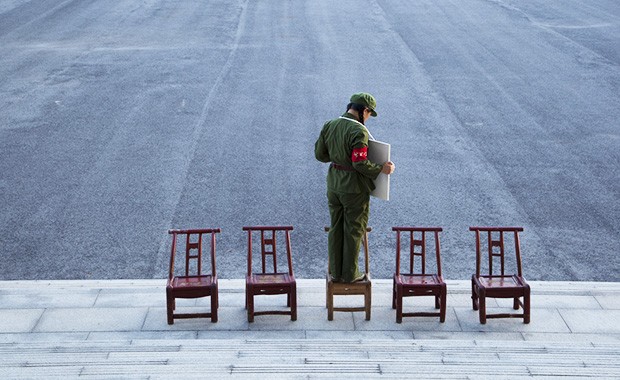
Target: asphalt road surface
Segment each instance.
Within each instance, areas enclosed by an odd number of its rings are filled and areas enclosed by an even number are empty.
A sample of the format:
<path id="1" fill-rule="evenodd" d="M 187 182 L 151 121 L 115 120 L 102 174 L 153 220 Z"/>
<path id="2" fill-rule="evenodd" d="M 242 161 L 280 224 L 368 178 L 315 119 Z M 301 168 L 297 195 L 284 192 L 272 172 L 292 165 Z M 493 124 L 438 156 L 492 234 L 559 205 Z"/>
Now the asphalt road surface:
<path id="1" fill-rule="evenodd" d="M 394 225 L 442 226 L 443 271 L 446 279 L 467 279 L 475 269 L 473 225 L 522 225 L 523 266 L 527 279 L 620 281 L 620 3 L 616 0 L 315 0 L 311 1 L 225 0 L 186 1 L 4 0 L 0 7 L 0 279 L 165 278 L 168 265 L 169 228 L 218 227 L 218 266 L 220 278 L 243 278 L 245 271 L 245 224 L 293 225 L 294 268 L 298 278 L 321 278 L 326 268 L 326 235 L 322 228 L 329 223 L 324 183 L 327 165 L 314 160 L 314 143 L 324 122 L 343 114 L 350 94 L 363 90 L 376 96 L 379 116 L 367 123 L 375 138 L 391 143 L 396 170 L 391 179 L 391 201 L 371 200 L 371 272 L 375 278 L 391 278 L 394 268 Z"/>

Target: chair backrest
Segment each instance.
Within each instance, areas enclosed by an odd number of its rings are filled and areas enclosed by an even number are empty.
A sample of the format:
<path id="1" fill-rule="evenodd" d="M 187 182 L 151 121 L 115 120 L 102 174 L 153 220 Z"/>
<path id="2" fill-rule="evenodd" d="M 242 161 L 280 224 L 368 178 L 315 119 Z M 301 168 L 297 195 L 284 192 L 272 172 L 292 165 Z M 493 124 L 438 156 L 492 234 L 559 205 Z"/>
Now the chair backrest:
<path id="1" fill-rule="evenodd" d="M 505 270 L 506 252 L 508 249 L 506 242 L 506 235 L 513 234 L 515 260 L 517 268 L 517 275 L 522 277 L 522 272 L 519 233 L 523 231 L 523 227 L 470 227 L 469 230 L 475 232 L 476 240 L 476 276 L 480 276 L 482 271 L 482 252 L 486 248 L 488 259 L 488 275 L 498 275 L 494 270 L 494 258 L 498 258 L 500 262 L 500 275 L 505 276 Z"/>
<path id="2" fill-rule="evenodd" d="M 364 251 L 365 274 L 368 276 L 369 274 L 369 250 L 368 237 L 368 233 L 372 231 L 372 227 L 367 227 L 365 232 L 364 233 L 362 242 Z M 329 232 L 330 228 L 331 227 L 324 227 L 325 231 L 325 232 Z M 329 255 L 328 257 L 328 273 L 329 271 Z"/>
<path id="3" fill-rule="evenodd" d="M 215 234 L 222 231 L 219 228 L 215 229 L 172 229 L 168 231 L 172 236 L 172 240 L 169 273 L 169 280 L 175 276 L 175 263 L 183 264 L 184 268 L 182 270 L 184 276 L 199 276 L 203 274 L 203 241 L 204 243 L 203 235 L 209 234 L 210 238 L 207 243 L 210 247 L 211 275 L 216 276 L 216 245 Z M 185 255 L 181 260 L 176 260 L 176 251 L 181 246 L 180 250 L 184 251 Z"/>
<path id="4" fill-rule="evenodd" d="M 396 275 L 401 274 L 401 245 L 402 241 L 401 234 L 409 236 L 409 262 L 408 270 L 403 273 L 409 274 L 426 274 L 426 266 L 427 262 L 426 257 L 427 245 L 434 246 L 437 273 L 438 277 L 442 275 L 441 268 L 441 262 L 440 241 L 439 232 L 444 230 L 440 227 L 393 227 L 392 230 L 396 232 Z M 416 256 L 420 258 L 420 269 L 418 270 L 414 265 Z M 428 242 L 429 234 L 431 242 Z"/>
<path id="5" fill-rule="evenodd" d="M 255 232 L 260 235 L 261 271 L 262 274 L 273 274 L 278 273 L 277 267 L 278 263 L 277 248 L 278 248 L 277 235 L 284 235 L 285 239 L 284 243 L 286 255 L 286 260 L 289 275 L 293 275 L 292 255 L 290 233 L 294 228 L 291 226 L 247 226 L 242 229 L 248 232 L 248 237 L 247 270 L 248 276 L 252 275 L 253 269 L 252 263 L 253 253 L 253 235 Z M 271 258 L 273 266 L 273 271 L 267 269 L 267 256 Z"/>

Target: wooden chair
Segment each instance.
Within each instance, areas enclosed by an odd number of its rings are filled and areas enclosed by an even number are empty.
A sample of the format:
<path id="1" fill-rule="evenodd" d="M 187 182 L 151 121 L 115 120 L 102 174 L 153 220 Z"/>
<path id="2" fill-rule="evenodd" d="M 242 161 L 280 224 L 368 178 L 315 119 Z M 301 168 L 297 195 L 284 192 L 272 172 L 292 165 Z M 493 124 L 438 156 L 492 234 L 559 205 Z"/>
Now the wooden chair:
<path id="1" fill-rule="evenodd" d="M 440 316 L 440 322 L 445 322 L 447 297 L 447 286 L 442 277 L 439 233 L 443 231 L 441 227 L 393 227 L 392 230 L 396 232 L 396 267 L 393 279 L 393 297 L 392 308 L 396 309 L 396 323 L 402 323 L 402 317 L 433 316 Z M 440 312 L 403 312 L 403 298 L 413 296 L 435 296 L 435 307 Z M 401 233 L 409 234 L 409 264 L 408 269 L 404 274 L 401 270 Z M 426 273 L 426 265 L 427 237 L 431 233 L 431 246 L 434 245 L 435 256 L 437 273 Z M 414 265 L 416 256 L 420 258 L 420 269 L 416 270 Z"/>
<path id="2" fill-rule="evenodd" d="M 243 228 L 248 234 L 247 272 L 246 281 L 246 306 L 249 322 L 254 322 L 254 315 L 265 315 L 270 314 L 291 315 L 291 320 L 296 321 L 297 315 L 296 282 L 293 272 L 290 232 L 294 228 L 291 226 L 252 226 Z M 290 307 L 290 311 L 277 310 L 255 311 L 254 304 L 254 296 L 261 295 L 275 295 L 278 294 L 287 294 L 287 307 Z M 277 257 L 277 243 L 276 236 L 279 234 L 285 237 L 286 260 L 288 268 L 287 272 L 278 272 L 277 266 L 278 262 Z M 253 248 L 252 244 L 254 232 L 260 235 L 261 257 L 261 268 L 260 272 L 253 272 L 252 252 Z M 273 270 L 267 267 L 266 262 L 269 255 L 273 263 Z"/>
<path id="3" fill-rule="evenodd" d="M 476 272 L 472 277 L 472 294 L 473 310 L 479 310 L 480 323 L 485 325 L 487 318 L 522 318 L 526 324 L 530 322 L 530 287 L 526 282 L 522 274 L 522 270 L 519 237 L 519 233 L 524 229 L 520 227 L 470 227 L 470 231 L 474 231 L 476 238 Z M 513 310 L 523 309 L 523 313 L 519 314 L 502 313 L 498 314 L 486 314 L 486 297 L 493 298 L 513 298 Z M 517 274 L 505 274 L 505 234 L 513 234 L 515 250 Z M 488 274 L 481 274 L 482 253 L 484 246 L 488 250 Z M 493 258 L 500 258 L 500 274 L 494 274 Z M 486 239 L 481 239 L 481 233 L 486 234 Z M 519 300 L 523 296 L 523 301 Z"/>
<path id="4" fill-rule="evenodd" d="M 372 230 L 369 226 L 363 236 L 363 242 L 365 269 L 365 276 L 364 280 L 358 281 L 353 283 L 333 282 L 329 268 L 329 258 L 328 261 L 326 280 L 326 306 L 328 310 L 328 320 L 332 322 L 334 311 L 348 311 L 352 312 L 359 311 L 365 311 L 365 320 L 370 320 L 371 316 L 371 295 L 372 285 L 370 277 L 369 267 L 368 233 Z M 334 307 L 334 295 L 364 295 L 364 307 Z M 325 226 L 325 231 L 329 232 L 330 228 Z"/>
<path id="5" fill-rule="evenodd" d="M 218 319 L 218 286 L 216 270 L 216 245 L 215 234 L 220 233 L 220 229 L 192 229 L 182 230 L 172 229 L 168 231 L 172 236 L 172 240 L 169 273 L 166 289 L 167 309 L 167 321 L 170 325 L 174 323 L 174 319 L 183 318 L 210 318 L 214 324 Z M 177 298 L 197 298 L 211 296 L 211 308 L 210 313 L 175 313 Z M 203 237 L 206 234 L 210 235 L 210 256 L 211 270 L 210 274 L 203 274 Z M 176 260 L 177 245 L 183 245 L 185 254 L 183 258 Z M 175 270 L 175 264 L 180 264 L 182 275 L 176 275 Z M 178 241 L 180 236 L 185 236 L 184 243 Z"/>

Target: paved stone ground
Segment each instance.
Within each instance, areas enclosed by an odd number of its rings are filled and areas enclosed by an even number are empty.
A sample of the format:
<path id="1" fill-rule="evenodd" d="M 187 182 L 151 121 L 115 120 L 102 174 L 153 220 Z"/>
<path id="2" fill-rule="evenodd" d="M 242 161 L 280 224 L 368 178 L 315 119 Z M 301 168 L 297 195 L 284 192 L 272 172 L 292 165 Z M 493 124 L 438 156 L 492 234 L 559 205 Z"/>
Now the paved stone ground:
<path id="1" fill-rule="evenodd" d="M 297 276 L 318 279 L 324 273 L 326 238 L 321 228 L 328 223 L 324 179 L 326 167 L 313 159 L 313 144 L 324 121 L 342 113 L 351 93 L 365 90 L 377 96 L 379 117 L 368 124 L 375 137 L 391 143 L 396 166 L 390 202 L 372 201 L 371 269 L 375 278 L 391 277 L 394 245 L 391 225 L 443 225 L 445 278 L 463 280 L 474 271 L 472 225 L 522 225 L 526 231 L 523 238 L 525 275 L 531 280 L 573 280 L 620 281 L 620 176 L 620 90 L 620 9 L 617 0 L 428 0 L 258 1 L 236 0 L 178 1 L 8 0 L 0 3 L 0 244 L 2 251 L 1 279 L 49 279 L 164 278 L 167 265 L 167 228 L 222 227 L 219 261 L 221 278 L 243 278 L 245 224 L 292 224 Z"/>
<path id="2" fill-rule="evenodd" d="M 470 284 L 466 281 L 448 281 L 447 317 L 444 324 L 434 317 L 404 318 L 402 325 L 395 323 L 395 311 L 391 309 L 391 283 L 386 280 L 373 280 L 373 303 L 371 321 L 365 321 L 363 312 L 336 312 L 333 321 L 328 321 L 325 305 L 325 283 L 321 280 L 298 280 L 298 320 L 294 322 L 287 316 L 255 316 L 255 323 L 248 323 L 244 305 L 244 283 L 238 280 L 220 281 L 219 321 L 213 324 L 207 319 L 177 320 L 171 327 L 166 323 L 165 300 L 165 280 L 110 280 L 102 281 L 0 281 L 0 377 L 5 378 L 158 378 L 210 376 L 214 378 L 333 378 L 334 374 L 347 378 L 402 378 L 413 373 L 422 378 L 544 378 L 577 377 L 620 378 L 620 283 L 558 282 L 532 282 L 532 319 L 530 325 L 515 319 L 490 319 L 485 326 L 478 323 L 478 313 L 471 309 Z M 209 300 L 178 300 L 178 311 L 208 311 Z M 287 300 L 280 296 L 256 297 L 258 309 L 283 308 Z M 406 299 L 406 310 L 433 310 L 432 298 L 418 297 Z M 488 312 L 512 312 L 511 302 L 502 299 L 489 301 Z M 336 297 L 336 304 L 353 306 L 363 303 L 362 296 Z"/>

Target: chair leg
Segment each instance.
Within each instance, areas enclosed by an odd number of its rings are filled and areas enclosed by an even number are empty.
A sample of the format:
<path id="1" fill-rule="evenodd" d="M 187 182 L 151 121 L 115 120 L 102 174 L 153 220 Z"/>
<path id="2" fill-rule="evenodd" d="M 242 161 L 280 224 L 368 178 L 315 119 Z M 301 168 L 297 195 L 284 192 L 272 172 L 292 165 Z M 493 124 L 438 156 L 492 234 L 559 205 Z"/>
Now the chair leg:
<path id="1" fill-rule="evenodd" d="M 333 305 L 333 285 L 329 282 L 327 289 L 327 302 L 328 316 L 328 320 L 331 321 L 333 320 L 333 312 L 334 314 Z"/>
<path id="2" fill-rule="evenodd" d="M 525 289 L 523 305 L 524 313 L 524 323 L 529 325 L 530 321 L 530 291 L 529 284 Z"/>
<path id="3" fill-rule="evenodd" d="M 170 294 L 167 294 L 167 323 L 171 326 L 174 322 L 174 315 L 173 317 L 175 300 Z"/>
<path id="4" fill-rule="evenodd" d="M 440 301 L 440 323 L 444 323 L 446 318 L 447 300 L 447 286 L 443 285 L 441 292 Z"/>
<path id="5" fill-rule="evenodd" d="M 246 306 L 247 310 L 248 322 L 250 323 L 254 322 L 254 298 L 253 289 L 249 286 L 246 291 Z"/>
<path id="6" fill-rule="evenodd" d="M 514 310 L 518 310 L 520 306 L 519 303 L 519 297 L 515 297 L 513 300 L 513 308 Z"/>
<path id="7" fill-rule="evenodd" d="M 325 301 L 326 308 L 329 308 L 329 289 L 330 285 L 329 280 L 329 276 L 326 280 L 326 303 Z"/>
<path id="8" fill-rule="evenodd" d="M 395 302 L 396 304 L 396 322 L 400 324 L 401 322 L 402 324 L 403 312 L 403 292 L 402 287 L 398 286 L 396 288 Z"/>
<path id="9" fill-rule="evenodd" d="M 249 323 L 253 323 L 254 321 L 254 309 L 252 300 L 250 300 L 248 306 L 247 314 L 248 316 L 248 321 Z"/>
<path id="10" fill-rule="evenodd" d="M 482 324 L 486 324 L 486 295 L 484 290 L 482 289 L 478 289 L 479 295 L 478 293 L 479 301 L 479 315 L 480 323 Z"/>
<path id="11" fill-rule="evenodd" d="M 371 288 L 369 287 L 366 291 L 364 296 L 365 300 L 365 318 L 367 322 L 371 319 Z"/>
<path id="12" fill-rule="evenodd" d="M 397 299 L 396 290 L 396 282 L 394 278 L 393 280 L 393 284 L 392 301 L 392 309 L 396 309 L 396 297 Z"/>
<path id="13" fill-rule="evenodd" d="M 441 305 L 440 300 L 440 296 L 435 296 L 435 307 L 436 309 L 440 309 Z"/>
<path id="14" fill-rule="evenodd" d="M 479 308 L 479 296 L 477 287 L 473 278 L 472 279 L 472 297 L 471 295 L 472 300 L 472 304 L 473 310 L 477 311 Z"/>
<path id="15" fill-rule="evenodd" d="M 297 303 L 296 290 L 296 286 L 297 285 L 293 284 L 289 296 L 291 311 L 291 320 L 296 322 L 297 318 Z"/>
<path id="16" fill-rule="evenodd" d="M 214 323 L 218 322 L 218 293 L 216 288 L 215 290 L 211 295 L 211 322 Z"/>

